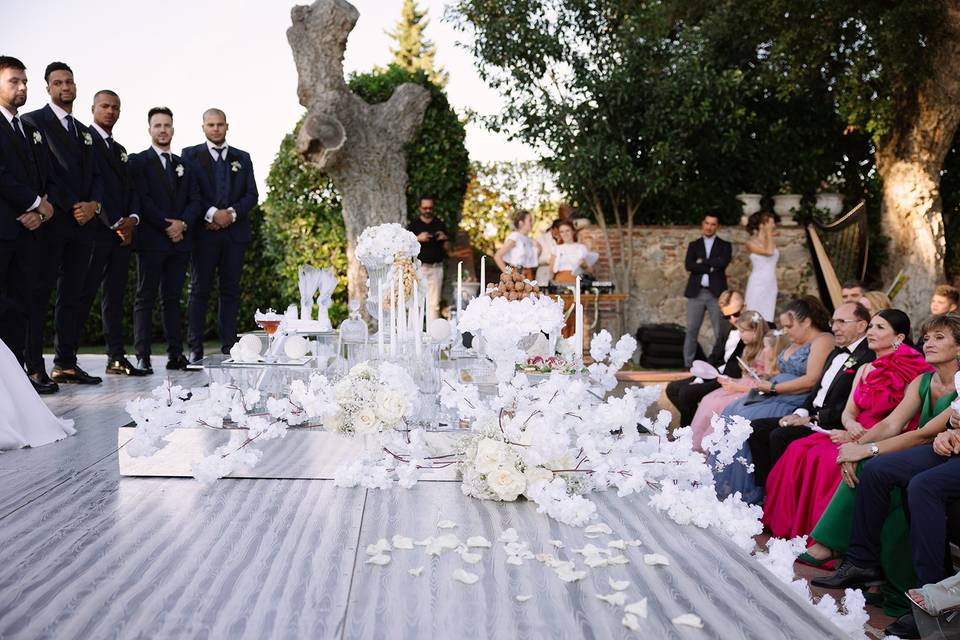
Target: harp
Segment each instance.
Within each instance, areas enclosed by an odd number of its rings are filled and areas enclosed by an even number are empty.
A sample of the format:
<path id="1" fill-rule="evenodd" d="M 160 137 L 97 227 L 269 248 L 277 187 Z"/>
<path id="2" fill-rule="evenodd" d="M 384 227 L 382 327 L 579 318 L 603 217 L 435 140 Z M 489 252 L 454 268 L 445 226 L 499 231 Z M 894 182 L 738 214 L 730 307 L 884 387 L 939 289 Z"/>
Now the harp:
<path id="1" fill-rule="evenodd" d="M 841 293 L 841 283 L 850 280 L 862 280 L 866 272 L 868 249 L 867 209 L 863 200 L 847 213 L 831 223 L 822 224 L 815 221 L 806 226 L 806 237 L 812 260 L 813 269 L 820 293 L 820 297 L 831 311 L 842 302 Z"/>

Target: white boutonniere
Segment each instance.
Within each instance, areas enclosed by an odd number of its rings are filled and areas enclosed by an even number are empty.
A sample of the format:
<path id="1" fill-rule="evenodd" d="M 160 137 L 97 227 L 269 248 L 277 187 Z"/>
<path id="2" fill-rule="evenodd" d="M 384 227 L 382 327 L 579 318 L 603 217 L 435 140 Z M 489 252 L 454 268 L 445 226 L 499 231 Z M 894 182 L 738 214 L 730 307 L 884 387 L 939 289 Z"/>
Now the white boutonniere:
<path id="1" fill-rule="evenodd" d="M 43 140 L 42 136 L 39 131 L 35 131 L 34 130 L 32 138 L 33 137 L 34 144 L 42 144 Z"/>
<path id="2" fill-rule="evenodd" d="M 126 152 L 121 152 L 120 157 L 120 161 L 123 163 L 127 163 L 128 159 L 128 156 Z"/>
<path id="3" fill-rule="evenodd" d="M 233 161 L 231 164 L 231 168 L 232 172 L 236 173 L 237 172 L 241 169 L 241 165 L 239 161 Z"/>
<path id="4" fill-rule="evenodd" d="M 177 176 L 182 178 L 185 172 L 184 167 L 182 164 L 175 166 L 175 172 Z"/>
<path id="5" fill-rule="evenodd" d="M 86 146 L 92 146 L 93 142 L 93 140 L 91 134 L 83 132 L 81 135 L 83 141 Z"/>
<path id="6" fill-rule="evenodd" d="M 848 369 L 850 369 L 856 366 L 857 362 L 855 358 L 851 355 L 845 362 L 843 366 L 843 368 Z"/>

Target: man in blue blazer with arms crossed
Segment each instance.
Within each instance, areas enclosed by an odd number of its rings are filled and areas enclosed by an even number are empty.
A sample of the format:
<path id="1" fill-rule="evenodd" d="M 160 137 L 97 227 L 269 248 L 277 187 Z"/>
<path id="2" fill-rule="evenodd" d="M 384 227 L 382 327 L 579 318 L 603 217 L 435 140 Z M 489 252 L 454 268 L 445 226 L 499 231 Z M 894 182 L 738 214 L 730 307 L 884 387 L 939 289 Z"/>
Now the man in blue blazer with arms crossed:
<path id="1" fill-rule="evenodd" d="M 207 142 L 183 149 L 183 159 L 194 167 L 204 209 L 204 218 L 195 236 L 193 248 L 188 340 L 192 362 L 202 359 L 205 318 L 215 274 L 218 280 L 219 297 L 218 324 L 222 353 L 227 354 L 237 339 L 237 320 L 240 292 L 240 282 L 245 250 L 251 238 L 250 211 L 257 205 L 258 195 L 251 159 L 248 153 L 227 144 L 226 135 L 229 127 L 223 110 L 212 108 L 204 112 L 202 128 Z"/>
<path id="2" fill-rule="evenodd" d="M 141 223 L 137 231 L 136 245 L 137 273 L 137 291 L 134 309 L 134 341 L 138 359 L 137 368 L 153 373 L 151 361 L 152 315 L 159 287 L 162 307 L 162 322 L 167 343 L 167 369 L 183 369 L 189 364 L 184 356 L 181 321 L 181 299 L 196 226 L 201 223 L 203 214 L 194 170 L 169 151 L 174 132 L 172 111 L 165 107 L 153 107 L 148 113 L 149 134 L 152 141 L 151 147 L 129 158 L 130 168 L 139 198 Z"/>

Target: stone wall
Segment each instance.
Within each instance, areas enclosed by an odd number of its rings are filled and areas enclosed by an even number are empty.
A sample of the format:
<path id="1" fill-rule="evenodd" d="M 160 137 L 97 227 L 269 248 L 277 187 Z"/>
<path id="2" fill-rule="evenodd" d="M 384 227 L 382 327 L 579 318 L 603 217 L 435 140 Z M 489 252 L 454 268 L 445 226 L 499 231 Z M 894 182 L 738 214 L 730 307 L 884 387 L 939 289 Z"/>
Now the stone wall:
<path id="1" fill-rule="evenodd" d="M 699 226 L 643 226 L 634 228 L 629 243 L 624 242 L 626 234 L 612 234 L 611 245 L 614 261 L 618 261 L 625 245 L 634 253 L 631 294 L 625 308 L 625 330 L 635 333 L 639 325 L 658 322 L 685 324 L 686 303 L 683 293 L 688 277 L 683 263 L 688 243 L 700 237 Z M 803 229 L 797 226 L 779 228 L 776 243 L 781 253 L 777 268 L 778 284 L 778 308 L 794 297 L 805 293 L 818 294 Z M 749 256 L 744 245 L 748 235 L 743 227 L 727 227 L 720 230 L 719 236 L 733 243 L 733 260 L 727 270 L 729 286 L 741 291 L 745 289 L 750 268 Z M 599 280 L 611 279 L 602 231 L 596 225 L 580 230 L 579 239 L 601 255 L 594 273 Z M 713 343 L 712 332 L 709 321 L 705 320 L 700 335 L 701 344 L 708 350 Z M 610 318 L 611 313 L 604 311 L 601 326 L 616 330 L 618 324 Z"/>

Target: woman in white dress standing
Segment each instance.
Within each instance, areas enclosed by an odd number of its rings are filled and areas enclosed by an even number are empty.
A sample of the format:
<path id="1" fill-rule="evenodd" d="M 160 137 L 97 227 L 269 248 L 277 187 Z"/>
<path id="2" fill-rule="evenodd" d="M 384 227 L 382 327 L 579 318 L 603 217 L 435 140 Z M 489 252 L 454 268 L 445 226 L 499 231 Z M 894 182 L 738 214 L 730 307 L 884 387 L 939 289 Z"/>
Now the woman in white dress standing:
<path id="1" fill-rule="evenodd" d="M 75 433 L 72 420 L 63 420 L 54 416 L 37 394 L 16 358 L 3 341 L 0 339 L 0 451 L 21 448 L 26 446 L 37 447 L 57 441 Z"/>
<path id="2" fill-rule="evenodd" d="M 776 222 L 774 215 L 768 212 L 757 212 L 750 216 L 747 225 L 747 230 L 750 235 L 746 244 L 751 263 L 751 269 L 745 292 L 745 308 L 757 310 L 768 323 L 774 322 L 778 289 L 777 284 L 776 267 L 780 254 L 775 245 L 774 237 Z"/>
<path id="3" fill-rule="evenodd" d="M 589 274 L 591 268 L 598 260 L 598 254 L 589 250 L 584 244 L 577 242 L 576 232 L 572 223 L 568 221 L 561 221 L 559 228 L 560 239 L 554 251 L 552 282 L 563 284 L 573 284 L 578 276 Z"/>
<path id="4" fill-rule="evenodd" d="M 521 272 L 527 280 L 533 280 L 538 261 L 536 247 L 533 240 L 529 236 L 533 222 L 532 216 L 528 210 L 517 210 L 512 216 L 514 231 L 509 234 L 494 256 L 494 260 L 501 271 L 507 271 L 508 267 Z"/>

